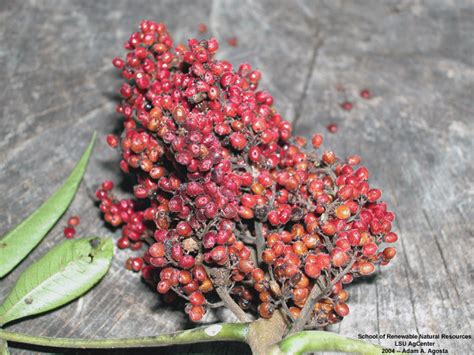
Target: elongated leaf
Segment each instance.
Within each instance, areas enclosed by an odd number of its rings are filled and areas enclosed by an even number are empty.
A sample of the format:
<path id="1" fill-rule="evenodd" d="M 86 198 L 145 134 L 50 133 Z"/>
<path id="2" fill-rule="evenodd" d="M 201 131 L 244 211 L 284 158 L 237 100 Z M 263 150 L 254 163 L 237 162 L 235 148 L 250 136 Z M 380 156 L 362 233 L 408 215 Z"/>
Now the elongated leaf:
<path id="1" fill-rule="evenodd" d="M 106 273 L 111 263 L 113 252 L 113 244 L 110 238 L 89 237 L 84 239 L 66 240 L 56 246 L 40 259 L 31 265 L 23 272 L 12 290 L 0 307 L 0 325 L 27 316 L 44 312 L 61 306 L 80 296 L 96 284 Z"/>
<path id="2" fill-rule="evenodd" d="M 92 151 L 96 135 L 94 134 L 90 143 L 83 155 L 63 185 L 40 207 L 26 219 L 12 230 L 7 233 L 0 241 L 0 278 L 2 278 L 17 266 L 43 238 L 67 209 L 73 199 L 76 191 L 85 172 L 90 155 Z"/>

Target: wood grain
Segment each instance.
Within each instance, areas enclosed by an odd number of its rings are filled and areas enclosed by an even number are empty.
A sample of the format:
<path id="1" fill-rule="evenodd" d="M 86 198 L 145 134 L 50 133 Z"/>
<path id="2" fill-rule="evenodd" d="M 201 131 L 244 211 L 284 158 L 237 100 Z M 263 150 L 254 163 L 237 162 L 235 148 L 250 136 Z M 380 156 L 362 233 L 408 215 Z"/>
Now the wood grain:
<path id="1" fill-rule="evenodd" d="M 91 195 L 96 185 L 103 179 L 122 180 L 117 168 L 117 155 L 106 146 L 103 137 L 120 125 L 114 107 L 120 79 L 110 64 L 111 58 L 123 53 L 121 45 L 143 17 L 166 22 L 177 42 L 198 35 L 197 24 L 204 22 L 221 43 L 221 58 L 228 58 L 234 63 L 249 62 L 264 73 L 263 87 L 274 95 L 277 108 L 285 118 L 294 121 L 296 132 L 307 136 L 322 131 L 326 138 L 324 149 L 334 149 L 339 155 L 360 154 L 371 173 L 372 183 L 384 191 L 383 197 L 397 214 L 396 228 L 401 237 L 396 261 L 375 277 L 349 287 L 351 314 L 334 330 L 350 336 L 366 333 L 472 333 L 473 307 L 473 266 L 472 261 L 474 206 L 473 160 L 474 118 L 474 3 L 470 1 L 445 2 L 389 1 L 344 2 L 340 1 L 211 1 L 107 1 L 97 2 L 0 1 L 0 118 L 0 235 L 31 213 L 64 180 L 85 147 L 93 130 L 99 132 L 99 140 L 84 181 L 68 213 L 25 263 L 1 282 L 0 298 L 4 297 L 21 271 L 62 238 L 62 229 L 68 216 L 78 213 L 83 221 L 77 231 L 82 235 L 103 235 L 118 234 L 103 226 Z M 125 253 L 118 251 L 111 271 L 100 285 L 79 300 L 53 313 L 12 325 L 10 329 L 42 335 L 74 337 L 111 337 L 156 334 L 191 327 L 180 310 L 161 306 L 153 293 L 133 274 L 124 272 Z M 246 345 L 221 343 L 215 346 L 197 345 L 161 349 L 155 353 L 181 352 L 248 353 Z M 437 345 L 448 348 L 452 354 L 472 354 L 472 344 L 467 341 L 438 341 Z M 226 311 L 208 316 L 207 321 L 228 320 L 233 317 Z M 353 102 L 355 108 L 351 112 L 342 111 L 338 104 L 346 100 Z M 359 90 L 368 87 L 374 95 L 369 101 L 359 97 Z M 325 127 L 335 121 L 340 129 L 333 135 L 327 133 Z M 238 38 L 238 48 L 229 47 L 225 40 L 233 36 Z M 11 353 L 18 354 L 37 350 L 17 346 Z M 393 346 L 392 341 L 381 341 L 382 345 Z"/>

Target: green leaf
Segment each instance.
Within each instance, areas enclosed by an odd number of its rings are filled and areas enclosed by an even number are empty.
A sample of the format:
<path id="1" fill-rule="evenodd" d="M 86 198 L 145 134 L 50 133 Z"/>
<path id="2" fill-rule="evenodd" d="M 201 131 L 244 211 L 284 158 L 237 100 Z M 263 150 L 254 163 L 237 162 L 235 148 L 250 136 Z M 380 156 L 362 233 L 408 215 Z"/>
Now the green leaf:
<path id="1" fill-rule="evenodd" d="M 93 287 L 106 273 L 111 263 L 114 248 L 111 238 L 88 237 L 84 239 L 66 240 L 56 246 L 40 259 L 31 265 L 22 273 L 11 292 L 0 307 L 0 325 L 17 319 L 55 309 L 75 299 Z"/>
<path id="2" fill-rule="evenodd" d="M 63 185 L 45 202 L 32 214 L 26 219 L 12 230 L 7 233 L 0 241 L 0 278 L 2 278 L 15 268 L 36 246 L 56 223 L 71 203 L 86 169 L 88 161 L 92 151 L 96 134 L 94 133 L 90 143 L 83 155 Z"/>

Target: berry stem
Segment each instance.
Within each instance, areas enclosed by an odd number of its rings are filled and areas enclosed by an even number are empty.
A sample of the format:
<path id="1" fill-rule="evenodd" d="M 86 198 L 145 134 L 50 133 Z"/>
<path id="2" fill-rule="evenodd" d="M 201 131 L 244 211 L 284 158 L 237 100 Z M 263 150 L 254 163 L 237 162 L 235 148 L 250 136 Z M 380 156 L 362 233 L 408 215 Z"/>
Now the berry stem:
<path id="1" fill-rule="evenodd" d="M 383 347 L 352 338 L 342 336 L 331 332 L 321 331 L 305 331 L 303 332 L 299 332 L 287 337 L 270 348 L 268 352 L 269 355 L 292 354 L 296 355 L 318 351 L 337 351 L 362 354 L 367 355 L 378 355 L 383 353 Z M 391 354 L 403 354 L 399 352 L 394 352 Z"/>
<path id="2" fill-rule="evenodd" d="M 327 287 L 322 290 L 318 283 L 314 285 L 302 310 L 298 319 L 293 325 L 290 330 L 288 334 L 293 334 L 302 330 L 310 318 L 316 302 L 329 293 L 334 285 L 342 279 L 342 277 L 350 271 L 356 259 L 352 257 L 349 263 Z"/>
<path id="3" fill-rule="evenodd" d="M 215 341 L 234 341 L 247 342 L 249 323 L 222 323 L 163 335 L 131 338 L 97 339 L 61 338 L 34 336 L 0 329 L 0 339 L 7 341 L 43 346 L 59 348 L 103 349 L 108 348 L 131 348 L 154 347 L 204 342 Z"/>
<path id="4" fill-rule="evenodd" d="M 251 322 L 252 320 L 248 314 L 246 314 L 232 298 L 225 287 L 221 286 L 220 286 L 216 288 L 216 291 L 219 296 L 224 303 L 227 308 L 230 309 L 239 320 L 241 322 Z"/>

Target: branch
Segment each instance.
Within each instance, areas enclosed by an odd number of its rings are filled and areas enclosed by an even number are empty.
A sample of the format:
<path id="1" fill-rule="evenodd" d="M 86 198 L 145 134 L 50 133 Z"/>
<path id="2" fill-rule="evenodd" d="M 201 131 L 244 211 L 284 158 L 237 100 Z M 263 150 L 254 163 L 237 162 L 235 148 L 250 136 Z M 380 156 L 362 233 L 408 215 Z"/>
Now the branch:
<path id="1" fill-rule="evenodd" d="M 260 222 L 255 222 L 256 245 L 258 266 L 262 263 L 262 254 L 265 247 L 265 241 L 263 236 L 262 227 L 262 223 Z"/>
<path id="2" fill-rule="evenodd" d="M 333 286 L 342 279 L 343 276 L 349 272 L 351 268 L 355 261 L 355 257 L 352 257 L 349 263 L 329 285 L 325 289 L 321 289 L 320 284 L 315 283 L 301 312 L 300 315 L 290 330 L 288 334 L 293 334 L 302 330 L 303 330 L 312 312 L 317 301 L 323 297 L 329 292 L 330 292 Z"/>
<path id="3" fill-rule="evenodd" d="M 0 339 L 8 341 L 34 345 L 58 348 L 97 349 L 128 348 L 133 348 L 154 347 L 194 343 L 214 341 L 234 341 L 247 342 L 249 327 L 249 323 L 222 323 L 163 335 L 132 338 L 100 339 L 58 338 L 27 335 L 22 333 L 12 332 L 0 329 Z"/>
<path id="4" fill-rule="evenodd" d="M 290 311 L 286 302 L 286 298 L 283 297 L 281 300 L 282 310 L 285 316 L 289 318 L 290 322 L 294 322 L 296 320 Z"/>
<path id="5" fill-rule="evenodd" d="M 284 284 L 284 289 L 282 292 L 282 298 L 281 296 L 280 302 L 282 306 L 282 314 L 286 316 L 290 321 L 290 322 L 294 322 L 296 320 L 295 319 L 289 310 L 288 306 L 286 302 L 286 287 Z M 274 277 L 273 269 L 271 265 L 268 266 L 268 270 L 269 276 L 270 274 L 271 281 L 276 283 L 275 276 Z"/>
<path id="6" fill-rule="evenodd" d="M 270 348 L 268 352 L 269 355 L 276 355 L 291 354 L 298 355 L 318 351 L 337 351 L 362 354 L 367 355 L 379 355 L 383 353 L 383 347 L 362 341 L 342 336 L 342 335 L 324 331 L 302 331 L 287 337 Z M 402 353 L 393 351 L 391 354 L 402 355 Z"/>
<path id="7" fill-rule="evenodd" d="M 248 231 L 247 230 L 245 234 L 240 233 L 238 239 L 239 239 L 246 244 L 251 245 L 256 245 L 256 239 L 250 235 Z"/>
<path id="8" fill-rule="evenodd" d="M 216 288 L 216 291 L 219 296 L 224 303 L 226 307 L 230 309 L 239 320 L 241 322 L 251 322 L 252 320 L 249 315 L 242 310 L 239 306 L 232 298 L 225 287 L 224 286 L 220 286 Z"/>
<path id="9" fill-rule="evenodd" d="M 273 324 L 262 323 L 263 329 L 257 329 L 258 322 L 253 322 L 252 326 L 248 323 L 222 323 L 163 335 L 132 338 L 98 339 L 62 338 L 35 336 L 0 329 L 0 340 L 46 347 L 69 349 L 100 349 L 156 347 L 215 341 L 236 341 L 250 343 L 254 342 L 255 350 L 263 350 L 265 354 L 276 355 L 291 354 L 298 355 L 309 352 L 320 351 L 338 351 L 356 353 L 367 355 L 382 355 L 383 347 L 362 341 L 345 337 L 334 333 L 323 331 L 311 331 L 299 332 L 287 337 L 269 348 L 266 348 L 265 334 L 270 335 L 278 332 Z M 391 354 L 401 355 L 400 351 Z M 262 349 L 256 345 L 263 345 Z"/>
<path id="10" fill-rule="evenodd" d="M 225 306 L 225 305 L 223 301 L 221 301 L 214 303 L 208 302 L 206 303 L 207 307 L 212 308 L 219 308 Z"/>

